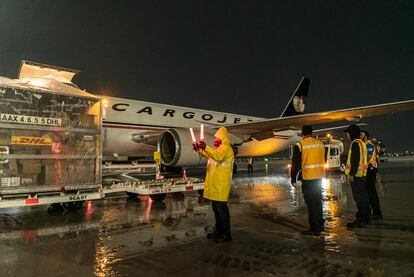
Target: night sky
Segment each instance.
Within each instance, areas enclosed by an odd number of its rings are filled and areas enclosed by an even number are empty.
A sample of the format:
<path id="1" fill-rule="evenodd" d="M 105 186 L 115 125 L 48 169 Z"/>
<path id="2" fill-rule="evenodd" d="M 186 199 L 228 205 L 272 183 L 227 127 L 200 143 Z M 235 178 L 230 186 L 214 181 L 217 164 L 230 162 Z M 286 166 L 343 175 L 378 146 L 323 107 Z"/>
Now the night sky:
<path id="1" fill-rule="evenodd" d="M 307 113 L 403 100 L 414 99 L 414 0 L 315 1 L 301 0 L 269 1 L 196 1 L 56 1 L 10 1 L 0 0 L 0 76 L 16 77 L 20 61 L 24 59 L 82 70 L 75 80 L 80 87 L 93 93 L 264 117 L 279 116 L 302 75 L 311 78 L 310 96 L 307 103 Z M 365 120 L 372 135 L 383 139 L 389 151 L 414 150 L 414 110 Z"/>

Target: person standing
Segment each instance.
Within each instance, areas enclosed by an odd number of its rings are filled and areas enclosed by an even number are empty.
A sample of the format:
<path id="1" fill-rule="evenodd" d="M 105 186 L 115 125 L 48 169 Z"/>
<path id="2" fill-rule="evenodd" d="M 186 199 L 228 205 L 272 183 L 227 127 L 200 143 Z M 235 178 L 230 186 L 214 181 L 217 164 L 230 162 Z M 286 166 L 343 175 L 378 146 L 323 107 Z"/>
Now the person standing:
<path id="1" fill-rule="evenodd" d="M 213 239 L 219 243 L 233 240 L 232 239 L 230 225 L 230 215 L 227 203 L 231 185 L 234 159 L 234 153 L 230 144 L 230 141 L 226 127 L 220 127 L 214 136 L 214 147 L 208 146 L 203 140 L 198 143 L 193 143 L 193 149 L 208 159 L 204 190 L 204 198 L 208 199 L 212 201 L 212 207 L 215 217 L 216 222 L 214 230 L 212 233 L 207 234 L 207 239 Z"/>
<path id="2" fill-rule="evenodd" d="M 369 138 L 369 133 L 365 130 L 360 132 L 360 136 L 361 140 L 365 143 L 367 150 L 367 156 L 368 166 L 366 180 L 367 189 L 369 200 L 370 207 L 369 211 L 370 215 L 372 209 L 372 220 L 383 220 L 378 194 L 376 188 L 376 182 L 378 171 L 378 157 L 377 153 L 376 146 Z"/>
<path id="3" fill-rule="evenodd" d="M 346 164 L 345 172 L 351 185 L 352 193 L 354 199 L 356 203 L 357 208 L 356 219 L 352 222 L 347 223 L 347 228 L 365 228 L 369 221 L 369 200 L 366 182 L 367 168 L 367 149 L 364 142 L 360 138 L 360 127 L 352 123 L 345 131 L 351 143 Z"/>
<path id="4" fill-rule="evenodd" d="M 247 162 L 248 172 L 249 175 L 253 175 L 253 163 L 254 163 L 252 158 L 253 157 L 249 156 L 246 161 Z"/>
<path id="5" fill-rule="evenodd" d="M 302 193 L 308 208 L 309 230 L 302 231 L 302 234 L 307 235 L 319 236 L 322 230 L 324 232 L 324 223 L 322 211 L 322 193 L 321 189 L 322 185 L 322 179 L 325 175 L 325 150 L 323 142 L 318 139 L 312 137 L 313 130 L 311 126 L 305 125 L 302 129 L 302 134 L 303 139 L 294 146 L 291 167 L 291 184 L 295 187 L 297 176 L 301 173 L 302 187 Z"/>

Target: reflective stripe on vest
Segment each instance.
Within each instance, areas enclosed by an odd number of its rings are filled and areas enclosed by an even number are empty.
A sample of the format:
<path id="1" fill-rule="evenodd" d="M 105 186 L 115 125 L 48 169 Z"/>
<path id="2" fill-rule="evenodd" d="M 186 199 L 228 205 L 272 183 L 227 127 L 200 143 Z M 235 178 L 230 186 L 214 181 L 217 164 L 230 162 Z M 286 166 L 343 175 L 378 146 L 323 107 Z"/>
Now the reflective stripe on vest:
<path id="1" fill-rule="evenodd" d="M 367 172 L 368 163 L 367 162 L 367 152 L 365 144 L 362 140 L 358 139 L 356 139 L 352 141 L 352 142 L 349 149 L 345 172 L 346 175 L 349 175 L 351 168 L 351 160 L 352 146 L 354 142 L 358 143 L 360 151 L 360 157 L 357 171 L 355 175 L 355 177 L 361 177 L 366 176 Z"/>
<path id="2" fill-rule="evenodd" d="M 233 164 L 221 163 L 217 163 L 216 161 L 208 160 L 208 164 L 209 164 L 217 166 L 233 166 Z"/>
<path id="3" fill-rule="evenodd" d="M 311 180 L 323 178 L 325 175 L 325 151 L 323 143 L 319 140 L 311 137 L 307 137 L 300 141 L 298 145 L 301 150 L 302 168 L 302 176 L 303 180 Z"/>
<path id="4" fill-rule="evenodd" d="M 313 165 L 304 165 L 303 167 L 304 169 L 311 168 L 318 168 L 323 167 L 324 169 L 325 165 L 326 164 L 317 164 Z"/>
<path id="5" fill-rule="evenodd" d="M 306 149 L 317 148 L 324 148 L 324 145 L 322 144 L 323 145 L 319 144 L 313 144 L 311 145 L 306 145 L 302 147 L 302 149 Z"/>

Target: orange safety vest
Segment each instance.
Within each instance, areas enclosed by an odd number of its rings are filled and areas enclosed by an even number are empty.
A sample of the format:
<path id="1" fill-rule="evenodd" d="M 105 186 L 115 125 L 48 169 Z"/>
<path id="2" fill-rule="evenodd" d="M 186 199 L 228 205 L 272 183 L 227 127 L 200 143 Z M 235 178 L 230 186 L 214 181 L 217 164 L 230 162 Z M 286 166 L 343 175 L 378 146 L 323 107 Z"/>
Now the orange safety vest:
<path id="1" fill-rule="evenodd" d="M 359 145 L 360 149 L 360 158 L 358 168 L 355 177 L 363 177 L 367 175 L 367 169 L 368 165 L 367 160 L 367 149 L 365 143 L 360 139 L 357 139 L 353 140 L 349 148 L 348 157 L 346 165 L 345 174 L 349 175 L 351 167 L 351 162 L 352 144 L 356 142 Z"/>
<path id="2" fill-rule="evenodd" d="M 307 180 L 322 179 L 325 175 L 325 151 L 324 144 L 320 140 L 310 137 L 306 137 L 296 144 L 299 148 L 301 152 L 302 170 L 302 179 Z"/>

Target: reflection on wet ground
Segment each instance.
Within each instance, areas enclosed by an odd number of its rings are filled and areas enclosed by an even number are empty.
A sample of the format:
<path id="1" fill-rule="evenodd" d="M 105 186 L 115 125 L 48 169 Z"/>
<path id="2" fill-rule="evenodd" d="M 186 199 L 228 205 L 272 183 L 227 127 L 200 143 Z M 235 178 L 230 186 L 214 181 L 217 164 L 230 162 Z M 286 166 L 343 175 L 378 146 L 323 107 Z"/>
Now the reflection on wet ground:
<path id="1" fill-rule="evenodd" d="M 0 276 L 223 276 L 414 276 L 414 205 L 412 199 L 414 191 L 414 177 L 413 164 L 383 165 L 378 186 L 384 217 L 383 222 L 374 222 L 367 229 L 348 230 L 344 227 L 354 217 L 355 207 L 349 187 L 341 175 L 332 175 L 323 181 L 323 206 L 326 232 L 319 238 L 301 236 L 300 231 L 307 228 L 307 212 L 300 189 L 292 189 L 284 171 L 272 164 L 257 170 L 255 177 L 250 178 L 242 172 L 235 177 L 230 200 L 233 239 L 231 243 L 219 244 L 206 241 L 205 236 L 211 229 L 214 221 L 209 202 L 202 199 L 195 192 L 171 195 L 163 202 L 153 202 L 146 196 L 134 200 L 118 194 L 106 200 L 89 202 L 80 210 L 75 212 L 47 214 L 46 207 L 17 208 L 0 210 Z"/>

